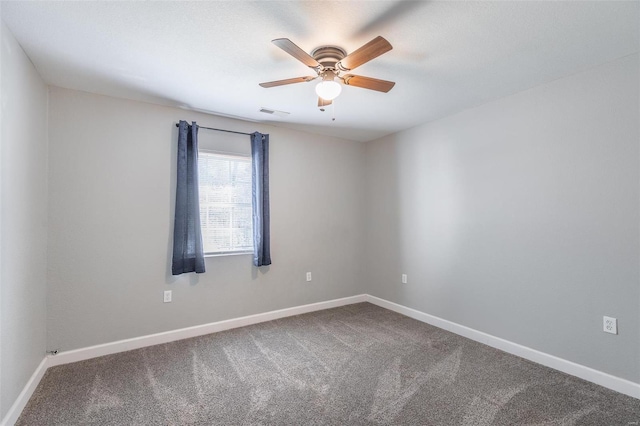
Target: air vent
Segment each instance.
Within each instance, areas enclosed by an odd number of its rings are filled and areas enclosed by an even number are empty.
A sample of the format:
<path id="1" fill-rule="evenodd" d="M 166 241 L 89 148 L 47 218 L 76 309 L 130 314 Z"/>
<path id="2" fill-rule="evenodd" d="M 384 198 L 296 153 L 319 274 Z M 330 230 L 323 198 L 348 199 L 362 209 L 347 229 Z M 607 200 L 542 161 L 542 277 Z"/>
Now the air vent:
<path id="1" fill-rule="evenodd" d="M 263 113 L 284 117 L 290 114 L 289 112 L 288 112 L 273 110 L 265 108 L 261 108 L 259 111 Z"/>

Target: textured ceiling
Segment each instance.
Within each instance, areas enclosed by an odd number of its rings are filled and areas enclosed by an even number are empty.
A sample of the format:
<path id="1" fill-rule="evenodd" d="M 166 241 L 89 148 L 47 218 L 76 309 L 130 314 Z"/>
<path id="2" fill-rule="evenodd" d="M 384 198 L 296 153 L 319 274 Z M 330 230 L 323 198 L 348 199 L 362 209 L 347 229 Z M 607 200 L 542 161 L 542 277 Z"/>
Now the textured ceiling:
<path id="1" fill-rule="evenodd" d="M 640 3 L 636 1 L 441 2 L 373 1 L 147 2 L 1 2 L 1 16 L 48 84 L 84 91 L 187 108 L 363 141 L 374 139 L 625 56 L 639 51 Z M 313 82 L 266 89 L 257 86 L 259 82 L 311 75 L 312 71 L 269 42 L 276 38 L 288 38 L 308 52 L 321 45 L 338 45 L 349 53 L 380 34 L 394 46 L 393 50 L 354 70 L 354 74 L 395 81 L 397 85 L 387 94 L 346 86 L 332 109 L 322 112 L 317 108 Z M 283 117 L 259 112 L 262 107 L 291 113 Z"/>

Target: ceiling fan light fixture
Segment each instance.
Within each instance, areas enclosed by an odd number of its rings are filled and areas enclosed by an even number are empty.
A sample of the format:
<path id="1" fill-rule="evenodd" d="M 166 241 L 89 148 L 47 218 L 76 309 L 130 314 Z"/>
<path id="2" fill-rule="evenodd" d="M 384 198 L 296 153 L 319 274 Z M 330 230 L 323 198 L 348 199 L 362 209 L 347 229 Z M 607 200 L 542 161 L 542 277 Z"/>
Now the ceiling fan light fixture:
<path id="1" fill-rule="evenodd" d="M 316 85 L 315 91 L 318 96 L 325 100 L 332 100 L 336 98 L 340 95 L 342 89 L 341 84 L 333 80 L 324 80 Z"/>

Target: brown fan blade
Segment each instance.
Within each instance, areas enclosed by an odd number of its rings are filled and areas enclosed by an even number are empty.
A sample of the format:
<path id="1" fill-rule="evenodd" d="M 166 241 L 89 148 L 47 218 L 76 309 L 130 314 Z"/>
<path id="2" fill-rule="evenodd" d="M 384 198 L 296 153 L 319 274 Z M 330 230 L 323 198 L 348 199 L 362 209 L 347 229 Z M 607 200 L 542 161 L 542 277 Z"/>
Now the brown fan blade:
<path id="1" fill-rule="evenodd" d="M 306 77 L 301 77 L 282 80 L 267 82 L 258 84 L 262 87 L 267 88 L 296 83 L 308 82 L 313 80 L 317 78 L 318 77 L 313 77 L 310 76 Z"/>
<path id="2" fill-rule="evenodd" d="M 326 100 L 320 97 L 318 97 L 318 107 L 324 107 L 332 104 L 332 101 L 330 100 Z"/>
<path id="3" fill-rule="evenodd" d="M 272 44 L 273 43 L 280 48 L 309 67 L 314 68 L 321 67 L 321 64 L 316 61 L 316 60 L 303 50 L 295 44 L 286 38 L 272 40 Z"/>
<path id="4" fill-rule="evenodd" d="M 379 36 L 348 55 L 336 64 L 337 68 L 343 71 L 349 71 L 375 58 L 392 49 L 391 45 L 387 40 L 380 36 Z"/>
<path id="5" fill-rule="evenodd" d="M 349 74 L 343 77 L 343 81 L 345 85 L 355 86 L 357 87 L 383 92 L 388 92 L 394 87 L 395 83 L 390 81 L 376 79 L 368 77 L 361 76 Z"/>

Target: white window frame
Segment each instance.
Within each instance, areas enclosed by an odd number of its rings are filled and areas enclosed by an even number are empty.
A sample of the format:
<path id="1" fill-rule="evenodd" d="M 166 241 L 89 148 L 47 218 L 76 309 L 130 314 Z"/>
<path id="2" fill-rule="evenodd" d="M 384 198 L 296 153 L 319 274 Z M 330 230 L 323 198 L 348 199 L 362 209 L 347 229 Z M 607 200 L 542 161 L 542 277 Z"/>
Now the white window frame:
<path id="1" fill-rule="evenodd" d="M 224 157 L 237 160 L 252 162 L 251 155 L 248 154 L 223 152 L 209 149 L 199 149 L 199 155 L 214 155 L 218 157 Z M 252 242 L 252 248 L 243 250 L 234 250 L 210 252 L 205 251 L 204 256 L 209 257 L 223 256 L 236 255 L 253 254 L 253 240 Z M 204 235 L 203 220 L 202 214 L 200 217 L 201 223 L 201 230 Z M 200 174 L 199 177 L 199 193 L 202 185 L 200 181 Z M 240 203 L 228 203 L 231 205 L 235 205 Z M 253 224 L 251 224 L 251 232 L 253 228 Z M 204 237 L 203 239 L 203 249 L 204 247 Z"/>

